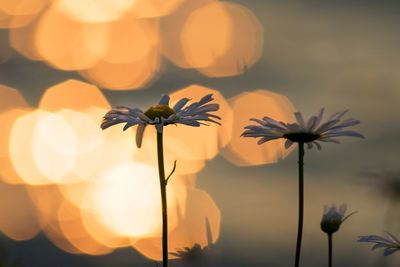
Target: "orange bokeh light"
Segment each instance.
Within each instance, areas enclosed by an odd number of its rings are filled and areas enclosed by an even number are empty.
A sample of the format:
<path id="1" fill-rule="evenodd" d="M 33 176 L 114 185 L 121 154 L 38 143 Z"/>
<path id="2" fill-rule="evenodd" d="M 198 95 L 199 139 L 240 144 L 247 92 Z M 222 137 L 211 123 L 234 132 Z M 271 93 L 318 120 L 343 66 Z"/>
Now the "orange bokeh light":
<path id="1" fill-rule="evenodd" d="M 119 90 L 128 90 L 137 89 L 146 85 L 155 78 L 159 71 L 160 67 L 160 58 L 158 53 L 158 49 L 154 48 L 144 57 L 137 61 L 126 63 L 111 63 L 101 60 L 94 66 L 88 69 L 79 71 L 80 75 L 100 86 L 106 89 Z"/>
<path id="2" fill-rule="evenodd" d="M 192 248 L 196 243 L 203 247 L 212 245 L 219 238 L 220 212 L 218 208 L 210 196 L 205 191 L 194 189 L 189 189 L 186 210 L 178 210 L 178 225 L 173 228 L 169 226 L 170 230 L 168 244 L 169 252 L 175 252 L 179 250 L 183 250 L 186 247 Z M 132 246 L 148 258 L 155 260 L 161 260 L 162 256 L 161 237 L 155 238 L 142 239 L 132 244 Z M 176 256 L 169 254 L 170 259 L 176 258 Z"/>
<path id="3" fill-rule="evenodd" d="M 158 21 L 154 20 L 137 19 L 130 17 L 125 17 L 108 24 L 109 30 L 109 38 L 112 40 L 119 40 L 117 41 L 111 41 L 104 54 L 101 54 L 102 60 L 113 64 L 123 63 L 138 62 L 144 58 L 154 49 L 158 47 L 159 38 L 158 35 L 159 29 Z"/>
<path id="4" fill-rule="evenodd" d="M 151 18 L 164 16 L 169 15 L 175 11 L 185 0 L 136 0 L 134 5 L 130 11 L 135 17 L 144 18 Z"/>
<path id="5" fill-rule="evenodd" d="M 187 19 L 181 33 L 181 40 L 184 54 L 189 65 L 200 70 L 204 74 L 211 76 L 230 76 L 242 73 L 243 69 L 250 67 L 258 60 L 261 55 L 263 40 L 263 33 L 262 26 L 254 15 L 249 10 L 238 4 L 223 2 L 216 2 L 204 6 L 194 11 Z"/>
<path id="6" fill-rule="evenodd" d="M 110 109 L 110 106 L 107 100 L 100 90 L 95 86 L 87 83 L 75 80 L 68 80 L 58 84 L 51 87 L 47 89 L 41 98 L 39 105 L 39 108 L 44 110 L 51 111 L 56 111 L 62 109 L 69 109 L 73 110 L 80 111 L 93 107 L 96 107 L 106 109 Z"/>
<path id="7" fill-rule="evenodd" d="M 117 20 L 125 14 L 129 10 L 135 5 L 137 0 L 56 0 L 54 4 L 59 11 L 73 20 L 86 23 L 96 23 L 109 22 Z"/>
<path id="8" fill-rule="evenodd" d="M 219 104 L 219 110 L 212 113 L 222 118 L 221 121 L 217 120 L 223 125 L 218 125 L 214 123 L 206 123 L 210 126 L 192 127 L 178 124 L 176 127 L 172 126 L 166 127 L 165 131 L 166 147 L 171 146 L 171 150 L 175 148 L 175 153 L 181 155 L 188 160 L 208 160 L 214 158 L 218 153 L 220 148 L 228 144 L 231 138 L 231 131 L 233 120 L 233 116 L 232 109 L 219 91 L 196 85 L 191 85 L 170 94 L 171 100 L 170 106 L 174 106 L 176 102 L 185 97 L 192 99 L 193 102 L 198 101 L 204 96 L 208 94 L 213 94 L 214 99 L 213 103 Z"/>
<path id="9" fill-rule="evenodd" d="M 199 8 L 208 4 L 216 2 L 216 0 L 201 0 L 191 1 L 187 0 L 182 3 L 177 9 L 172 16 L 169 16 L 162 18 L 160 26 L 161 28 L 160 32 L 161 42 L 161 51 L 165 57 L 171 61 L 175 64 L 182 68 L 190 68 L 192 67 L 188 61 L 187 61 L 183 51 L 183 44 L 181 41 L 181 33 L 186 21 L 190 15 L 192 13 Z"/>
<path id="10" fill-rule="evenodd" d="M 89 68 L 95 65 L 100 59 L 102 54 L 106 51 L 109 44 L 108 31 L 107 24 L 88 24 L 75 21 L 67 17 L 57 9 L 53 7 L 48 9 L 41 17 L 37 25 L 35 40 L 35 45 L 37 50 L 41 57 L 51 65 L 63 70 L 77 70 Z"/>
<path id="11" fill-rule="evenodd" d="M 36 213 L 35 207 L 25 189 L 23 185 L 8 185 L 0 182 L 0 231 L 9 237 L 15 240 L 25 240 L 33 238 L 41 229 Z"/>
<path id="12" fill-rule="evenodd" d="M 243 93 L 229 100 L 233 109 L 234 115 L 234 121 L 231 142 L 222 151 L 221 155 L 234 164 L 241 166 L 261 165 L 262 164 L 273 163 L 282 158 L 286 157 L 293 149 L 286 150 L 284 147 L 284 139 L 273 140 L 258 146 L 257 140 L 250 138 L 246 138 L 239 136 L 244 132 L 244 127 L 255 123 L 249 120 L 251 118 L 262 118 L 268 116 L 280 121 L 295 121 L 293 113 L 295 110 L 292 104 L 285 96 L 265 90 L 258 90 L 256 91 Z"/>
<path id="13" fill-rule="evenodd" d="M 249 10 L 243 6 L 238 4 L 225 2 L 223 5 L 225 9 L 228 13 L 232 24 L 232 31 L 228 49 L 226 49 L 224 53 L 216 57 L 214 64 L 203 68 L 197 69 L 203 74 L 212 77 L 220 77 L 238 75 L 251 67 L 258 61 L 262 54 L 263 44 L 263 26 L 255 15 Z M 197 16 L 206 16 L 206 14 L 200 14 Z"/>
<path id="14" fill-rule="evenodd" d="M 157 170 L 153 166 L 136 162 L 127 162 L 115 166 L 102 172 L 96 180 L 91 182 L 83 203 L 83 207 L 96 216 L 96 220 L 102 223 L 105 228 L 116 236 L 136 239 L 146 237 L 153 237 L 161 235 L 161 203 Z M 168 205 L 170 212 L 170 218 L 169 222 L 172 226 L 177 224 L 174 210 L 177 205 L 185 207 L 186 192 L 179 183 L 171 183 L 168 188 Z"/>

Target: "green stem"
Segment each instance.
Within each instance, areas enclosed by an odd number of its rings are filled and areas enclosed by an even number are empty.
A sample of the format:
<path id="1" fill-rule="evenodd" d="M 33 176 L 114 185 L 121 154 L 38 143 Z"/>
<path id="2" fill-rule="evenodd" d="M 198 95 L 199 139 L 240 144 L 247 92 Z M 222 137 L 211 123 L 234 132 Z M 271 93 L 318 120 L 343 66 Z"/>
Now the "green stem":
<path id="1" fill-rule="evenodd" d="M 158 132 L 157 133 L 157 144 L 158 164 L 159 174 L 161 194 L 162 214 L 162 249 L 163 267 L 168 267 L 168 229 L 167 208 L 167 204 L 166 187 L 167 183 L 166 183 L 164 166 L 163 143 L 163 134 Z"/>
<path id="2" fill-rule="evenodd" d="M 328 266 L 331 267 L 332 267 L 332 240 L 333 236 L 332 234 L 328 234 L 328 250 L 329 248 L 328 257 Z"/>
<path id="3" fill-rule="evenodd" d="M 303 170 L 304 162 L 304 143 L 299 141 L 298 146 L 298 163 L 299 185 L 299 205 L 298 230 L 296 247 L 295 266 L 295 267 L 299 267 L 301 249 L 302 237 L 303 228 L 304 208 L 304 168 Z"/>

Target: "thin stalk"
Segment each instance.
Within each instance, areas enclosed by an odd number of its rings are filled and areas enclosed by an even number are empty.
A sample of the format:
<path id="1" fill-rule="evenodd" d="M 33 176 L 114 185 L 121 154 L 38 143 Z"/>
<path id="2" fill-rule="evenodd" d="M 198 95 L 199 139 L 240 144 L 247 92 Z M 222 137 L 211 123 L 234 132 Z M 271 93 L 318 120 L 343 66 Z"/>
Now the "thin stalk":
<path id="1" fill-rule="evenodd" d="M 328 234 L 328 251 L 329 249 L 328 256 L 328 266 L 331 267 L 332 267 L 332 242 L 333 236 L 332 234 Z"/>
<path id="2" fill-rule="evenodd" d="M 301 249 L 302 237 L 303 228 L 304 212 L 304 158 L 304 143 L 299 141 L 298 146 L 298 163 L 299 185 L 299 203 L 298 230 L 296 247 L 295 266 L 295 267 L 299 267 Z"/>
<path id="3" fill-rule="evenodd" d="M 164 166 L 163 143 L 163 134 L 157 131 L 157 144 L 158 164 L 159 174 L 161 194 L 162 214 L 162 249 L 163 267 L 168 267 L 168 229 L 167 208 L 167 202 L 166 187 L 167 183 L 166 183 Z"/>

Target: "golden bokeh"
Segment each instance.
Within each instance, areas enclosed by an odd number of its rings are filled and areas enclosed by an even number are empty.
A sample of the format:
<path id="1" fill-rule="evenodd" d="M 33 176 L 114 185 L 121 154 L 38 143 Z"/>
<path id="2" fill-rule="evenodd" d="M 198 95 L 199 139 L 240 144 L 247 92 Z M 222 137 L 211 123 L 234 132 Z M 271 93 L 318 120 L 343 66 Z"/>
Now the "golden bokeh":
<path id="1" fill-rule="evenodd" d="M 152 18 L 170 15 L 184 2 L 191 2 L 188 0 L 136 0 L 134 5 L 130 11 L 135 17 L 142 18 Z"/>
<path id="2" fill-rule="evenodd" d="M 216 0 L 199 0 L 193 1 L 187 0 L 176 10 L 172 16 L 168 16 L 162 19 L 160 25 L 161 28 L 160 35 L 162 45 L 161 46 L 161 51 L 164 56 L 169 60 L 178 66 L 182 68 L 190 68 L 194 67 L 187 61 L 183 49 L 183 43 L 181 42 L 181 38 L 182 30 L 188 17 L 196 10 L 208 4 L 216 2 Z"/>
<path id="3" fill-rule="evenodd" d="M 9 185 L 0 182 L 0 231 L 10 238 L 17 240 L 25 240 L 33 238 L 41 229 L 36 213 L 36 209 L 23 185 Z"/>
<path id="4" fill-rule="evenodd" d="M 286 150 L 284 147 L 284 139 L 273 140 L 258 146 L 256 138 L 245 138 L 240 136 L 243 132 L 245 126 L 256 123 L 249 120 L 252 118 L 262 118 L 268 116 L 277 120 L 288 122 L 294 122 L 295 120 L 293 113 L 295 109 L 287 97 L 267 90 L 257 90 L 250 92 L 245 92 L 229 100 L 233 109 L 234 115 L 234 121 L 231 142 L 222 151 L 221 155 L 232 163 L 239 166 L 249 166 L 273 163 L 282 158 L 286 157 L 293 149 Z"/>
<path id="5" fill-rule="evenodd" d="M 90 84 L 75 80 L 68 80 L 55 85 L 47 89 L 41 98 L 39 105 L 39 108 L 44 110 L 51 111 L 56 111 L 62 109 L 69 109 L 73 110 L 80 111 L 93 107 L 96 107 L 106 109 L 110 108 L 108 101 L 99 89 L 95 86 Z"/>
<path id="6" fill-rule="evenodd" d="M 188 189 L 188 197 L 186 206 L 186 210 L 180 209 L 176 212 L 180 215 L 178 219 L 179 223 L 176 227 L 169 226 L 169 238 L 168 240 L 169 252 L 174 252 L 182 250 L 186 247 L 192 248 L 196 243 L 203 247 L 210 246 L 219 239 L 220 211 L 210 196 L 205 191 L 194 189 Z M 161 237 L 155 238 L 142 239 L 132 244 L 134 248 L 150 259 L 157 260 L 161 260 L 162 256 Z M 169 254 L 170 259 L 176 258 L 176 256 Z"/>
<path id="7" fill-rule="evenodd" d="M 263 44 L 263 26 L 255 15 L 245 7 L 239 4 L 224 2 L 223 6 L 228 14 L 231 21 L 231 36 L 228 49 L 217 57 L 214 64 L 198 69 L 204 75 L 212 77 L 221 77 L 238 75 L 249 69 L 258 61 L 262 54 Z M 202 14 L 200 10 L 198 16 L 207 16 L 207 14 Z M 193 25 L 197 21 L 194 19 Z"/>
<path id="8" fill-rule="evenodd" d="M 160 191 L 157 164 L 155 127 L 147 127 L 142 148 L 136 148 L 134 140 L 134 127 L 124 131 L 118 126 L 103 131 L 100 127 L 101 119 L 110 108 L 108 101 L 97 87 L 76 80 L 68 80 L 47 89 L 40 102 L 38 109 L 29 109 L 22 96 L 13 89 L 5 87 L 0 91 L 6 101 L 0 105 L 0 116 L 3 120 L 5 129 L 1 136 L 0 145 L 3 149 L 0 162 L 2 179 L 9 183 L 19 183 L 24 185 L 8 185 L 0 183 L 0 187 L 11 187 L 21 193 L 21 200 L 27 208 L 14 213 L 5 209 L 5 213 L 22 222 L 13 226 L 9 219 L 0 224 L 0 229 L 13 239 L 21 240 L 31 238 L 41 230 L 54 245 L 67 252 L 77 254 L 102 255 L 112 252 L 116 248 L 132 246 L 147 256 L 155 259 L 160 257 L 162 230 Z M 195 127 L 184 127 L 177 131 L 175 126 L 165 127 L 166 174 L 172 170 L 174 161 L 178 160 L 178 167 L 167 186 L 169 225 L 172 250 L 197 244 L 205 246 L 215 242 L 219 234 L 220 211 L 210 197 L 204 192 L 195 189 L 196 175 L 204 166 L 206 161 L 216 156 L 221 148 L 229 143 L 232 125 L 233 113 L 228 103 L 218 91 L 194 85 L 171 94 L 171 106 L 182 97 L 190 97 L 194 102 L 211 92 L 221 108 L 216 114 L 226 119 L 224 126 L 213 125 L 196 128 L 205 132 L 192 131 Z M 196 136 L 199 142 L 193 147 L 190 137 Z M 37 221 L 27 227 L 25 222 Z M 29 221 L 26 216 L 34 216 Z"/>
<path id="9" fill-rule="evenodd" d="M 58 10 L 63 14 L 73 20 L 85 23 L 103 23 L 115 21 L 121 17 L 127 12 L 135 5 L 137 0 L 55 0 L 54 6 Z"/>
<path id="10" fill-rule="evenodd" d="M 79 22 L 71 19 L 60 12 L 56 7 L 47 9 L 41 17 L 37 25 L 35 36 L 35 45 L 37 50 L 40 55 L 46 62 L 55 67 L 64 70 L 77 70 L 89 68 L 95 65 L 101 59 L 101 55 L 107 50 L 109 38 L 108 37 L 108 28 L 106 24 L 91 24 Z"/>

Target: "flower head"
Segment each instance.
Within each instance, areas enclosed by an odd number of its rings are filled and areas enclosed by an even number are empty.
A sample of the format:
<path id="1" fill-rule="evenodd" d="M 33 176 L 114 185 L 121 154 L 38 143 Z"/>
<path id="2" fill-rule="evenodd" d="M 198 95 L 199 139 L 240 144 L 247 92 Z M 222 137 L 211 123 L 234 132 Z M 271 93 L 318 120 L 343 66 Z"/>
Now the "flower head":
<path id="1" fill-rule="evenodd" d="M 164 126 L 171 124 L 181 124 L 195 127 L 199 127 L 201 125 L 209 125 L 203 122 L 210 122 L 220 124 L 217 120 L 221 119 L 218 115 L 210 113 L 219 110 L 219 104 L 215 103 L 210 103 L 213 99 L 212 94 L 208 94 L 198 101 L 187 105 L 190 100 L 189 98 L 182 98 L 172 107 L 169 106 L 170 97 L 167 95 L 163 95 L 157 105 L 152 106 L 143 112 L 140 108 L 117 107 L 108 112 L 104 117 L 101 126 L 103 130 L 111 126 L 121 123 L 126 123 L 123 130 L 138 124 L 136 139 L 136 143 L 139 148 L 141 146 L 144 130 L 147 125 L 155 125 L 159 133 L 162 133 Z"/>
<path id="2" fill-rule="evenodd" d="M 193 262 L 199 260 L 200 260 L 205 256 L 207 255 L 208 250 L 208 246 L 203 247 L 202 248 L 200 244 L 196 243 L 193 247 L 185 247 L 175 252 L 171 252 L 170 254 L 188 262 Z"/>
<path id="3" fill-rule="evenodd" d="M 376 235 L 362 236 L 360 236 L 358 242 L 367 242 L 376 244 L 372 247 L 372 251 L 378 248 L 384 248 L 384 256 L 387 256 L 397 251 L 400 251 L 400 240 L 397 238 L 392 234 L 388 232 L 387 231 L 388 237 L 389 238 L 384 238 Z"/>
<path id="4" fill-rule="evenodd" d="M 354 212 L 346 216 L 345 215 L 347 208 L 346 204 L 342 204 L 338 209 L 335 205 L 333 205 L 329 207 L 326 205 L 324 206 L 324 210 L 322 219 L 320 224 L 321 226 L 321 230 L 326 233 L 328 234 L 332 234 L 338 231 L 340 227 L 341 224 L 348 218 L 352 215 L 356 213 L 357 212 Z"/>
<path id="5" fill-rule="evenodd" d="M 296 122 L 294 123 L 286 123 L 281 121 L 277 121 L 267 116 L 261 120 L 255 118 L 249 119 L 259 124 L 246 126 L 242 136 L 247 137 L 262 138 L 258 141 L 258 145 L 268 141 L 281 138 L 286 138 L 285 147 L 288 148 L 295 142 L 300 142 L 307 143 L 309 150 L 315 145 L 320 151 L 321 147 L 318 141 L 327 142 L 339 143 L 336 137 L 344 136 L 348 136 L 364 138 L 363 134 L 353 131 L 345 130 L 345 128 L 359 124 L 359 121 L 351 118 L 341 121 L 342 117 L 349 111 L 338 112 L 334 114 L 324 122 L 322 122 L 324 111 L 323 107 L 317 115 L 311 116 L 306 123 L 300 112 L 295 112 Z"/>

